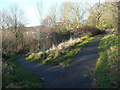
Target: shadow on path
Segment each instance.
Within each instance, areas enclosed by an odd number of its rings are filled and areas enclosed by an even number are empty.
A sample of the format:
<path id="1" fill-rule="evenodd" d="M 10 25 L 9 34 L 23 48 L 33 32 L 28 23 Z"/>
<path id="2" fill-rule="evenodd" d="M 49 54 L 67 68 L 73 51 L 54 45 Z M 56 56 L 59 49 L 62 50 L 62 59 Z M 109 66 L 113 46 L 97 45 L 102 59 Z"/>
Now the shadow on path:
<path id="1" fill-rule="evenodd" d="M 98 44 L 100 40 L 105 34 L 102 34 L 92 41 L 80 52 L 75 56 L 75 59 L 71 65 L 67 67 L 53 66 L 44 65 L 37 62 L 31 62 L 25 61 L 24 57 L 23 55 L 18 58 L 15 62 L 19 64 L 24 67 L 33 72 L 42 78 L 44 78 L 44 80 L 46 83 L 48 87 L 53 88 L 93 88 L 97 87 L 92 83 L 94 83 L 93 74 L 96 63 L 99 56 L 98 55 Z M 30 77 L 33 78 L 35 77 Z"/>

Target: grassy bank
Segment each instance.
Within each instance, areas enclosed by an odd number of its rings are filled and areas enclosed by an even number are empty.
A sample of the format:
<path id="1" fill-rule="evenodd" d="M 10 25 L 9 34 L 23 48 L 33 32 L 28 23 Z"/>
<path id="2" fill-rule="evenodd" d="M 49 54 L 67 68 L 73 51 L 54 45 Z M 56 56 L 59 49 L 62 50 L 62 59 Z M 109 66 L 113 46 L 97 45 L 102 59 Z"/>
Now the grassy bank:
<path id="1" fill-rule="evenodd" d="M 119 65 L 118 64 L 118 47 L 120 46 L 120 42 L 118 40 L 117 29 L 112 29 L 114 30 L 107 35 L 102 38 L 99 44 L 99 57 L 96 67 L 95 74 L 97 81 L 97 83 L 98 87 L 103 88 L 114 88 L 118 87 L 119 83 L 118 78 L 120 75 L 120 71 L 118 69 Z"/>
<path id="2" fill-rule="evenodd" d="M 8 61 L 4 64 L 3 65 L 3 71 L 2 76 L 3 80 L 2 84 L 2 88 L 45 88 L 45 85 L 42 79 L 37 76 L 33 73 L 22 67 L 14 62 L 15 59 L 19 57 L 17 55 L 13 55 L 12 57 L 11 55 L 11 58 L 7 60 Z"/>
<path id="3" fill-rule="evenodd" d="M 36 61 L 40 62 L 44 64 L 57 65 L 66 66 L 70 64 L 73 60 L 75 55 L 80 51 L 81 51 L 82 48 L 88 43 L 96 37 L 97 36 L 91 37 L 88 35 L 86 35 L 80 38 L 72 39 L 71 39 L 65 42 L 59 44 L 59 45 L 55 47 L 55 46 L 44 52 L 34 53 L 26 57 L 26 60 L 31 61 Z"/>

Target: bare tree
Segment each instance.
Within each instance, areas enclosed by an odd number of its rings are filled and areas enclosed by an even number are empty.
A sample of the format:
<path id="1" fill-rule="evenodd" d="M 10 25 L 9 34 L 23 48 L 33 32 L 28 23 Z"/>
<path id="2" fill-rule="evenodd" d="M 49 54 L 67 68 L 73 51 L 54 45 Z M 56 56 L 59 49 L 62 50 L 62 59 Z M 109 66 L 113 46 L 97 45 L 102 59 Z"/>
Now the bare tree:
<path id="1" fill-rule="evenodd" d="M 57 6 L 56 4 L 54 7 L 50 7 L 49 11 L 51 12 L 44 18 L 43 17 L 44 12 L 43 11 L 44 9 L 42 5 L 44 5 L 42 3 L 44 2 L 39 3 L 38 1 L 37 3 L 37 7 L 39 15 L 38 19 L 39 17 L 39 21 L 41 26 L 39 30 L 37 30 L 38 32 L 38 44 L 39 50 L 43 49 L 44 51 L 44 48 L 41 48 L 44 46 L 41 46 L 43 42 L 39 42 L 42 41 L 42 30 L 44 27 L 45 26 L 49 26 L 54 27 L 56 25 L 57 17 L 57 8 L 56 10 Z M 45 44 L 45 46 L 46 46 L 46 45 Z"/>
<path id="2" fill-rule="evenodd" d="M 2 9 L 4 10 L 1 10 L 0 15 L 0 20 L 1 24 L 0 22 L 0 28 L 3 30 L 7 29 L 6 30 L 10 27 L 10 20 L 11 18 L 7 10 L 6 9 Z"/>
<path id="3" fill-rule="evenodd" d="M 1 35 L 2 39 L 2 47 L 3 51 L 10 52 L 8 51 L 11 50 L 6 48 L 11 46 L 9 44 L 10 40 L 9 41 L 5 39 L 7 38 L 5 37 L 10 37 L 10 34 L 7 34 L 10 33 L 9 31 L 10 25 L 10 18 L 11 20 L 9 13 L 8 15 L 8 11 L 6 9 L 2 9 L 4 10 L 1 10 L 0 15 L 0 23 L 1 21 L 0 26 L 1 31 L 2 35 L 1 33 L 2 37 Z M 5 32 L 9 32 L 7 33 Z"/>
<path id="4" fill-rule="evenodd" d="M 38 14 L 38 18 L 40 25 L 42 24 L 43 14 L 43 6 L 42 2 L 38 2 L 36 3 L 37 5 L 37 9 L 39 16 Z M 40 51 L 41 47 L 41 41 L 40 43 L 41 35 L 40 37 L 41 31 L 42 28 L 38 29 L 37 28 L 37 33 L 38 45 L 38 51 Z"/>
<path id="5" fill-rule="evenodd" d="M 51 26 L 55 26 L 57 22 L 58 18 L 57 8 L 57 4 L 54 6 L 50 7 L 49 11 L 51 12 L 42 20 L 42 25 Z"/>
<path id="6" fill-rule="evenodd" d="M 102 15 L 104 10 L 100 10 L 104 8 L 101 8 L 101 4 L 100 0 L 99 0 L 97 8 L 97 12 L 96 21 L 96 27 L 99 27 L 100 19 Z"/>
<path id="7" fill-rule="evenodd" d="M 66 2 L 62 4 L 61 10 L 61 14 L 60 21 L 61 21 L 63 25 L 61 25 L 65 28 L 68 28 L 66 27 L 70 25 L 67 24 L 71 22 L 71 19 L 72 15 L 70 13 L 71 9 L 70 8 L 72 4 L 71 2 Z M 74 17 L 74 16 L 73 15 L 73 17 Z"/>
<path id="8" fill-rule="evenodd" d="M 106 2 L 103 4 L 105 9 L 103 15 L 101 16 L 104 16 L 100 18 L 106 18 L 109 22 L 109 23 L 114 25 L 117 26 L 118 26 L 118 14 L 119 16 L 118 11 L 119 10 L 118 7 L 119 6 L 118 2 Z"/>
<path id="9" fill-rule="evenodd" d="M 82 23 L 81 23 L 86 13 L 86 8 L 82 6 L 84 6 L 84 5 L 88 3 L 74 2 L 66 2 L 64 3 L 63 4 L 61 10 L 62 11 L 61 18 L 61 22 L 62 20 L 65 24 L 67 29 L 68 28 L 70 27 L 71 29 L 71 24 L 75 27 L 81 27 L 82 25 Z"/>
<path id="10" fill-rule="evenodd" d="M 52 26 L 52 22 L 51 24 L 52 20 L 52 17 L 50 15 L 46 16 L 46 17 L 42 22 L 41 24 L 45 26 Z"/>
<path id="11" fill-rule="evenodd" d="M 52 24 L 50 25 L 55 26 L 56 25 L 57 19 L 57 3 L 56 5 L 50 8 L 50 10 L 51 22 Z"/>
<path id="12" fill-rule="evenodd" d="M 100 28 L 101 27 L 101 23 L 106 22 L 106 19 L 108 23 L 110 23 L 115 24 L 118 17 L 118 8 L 117 10 L 118 5 L 114 2 L 103 2 L 102 4 L 100 0 L 99 1 L 98 3 L 97 3 L 89 9 L 89 14 L 87 22 L 90 26 L 90 23 L 92 25 Z"/>
<path id="13" fill-rule="evenodd" d="M 79 3 L 81 2 L 77 3 L 73 3 L 71 7 L 72 15 L 74 15 L 74 19 L 73 20 L 77 25 L 77 27 L 81 27 L 82 25 L 82 23 L 81 22 L 84 17 L 86 12 L 86 8 L 84 7 L 83 9 L 83 7 L 85 3 Z M 86 4 L 87 4 L 87 3 L 86 2 Z"/>
<path id="14" fill-rule="evenodd" d="M 10 30 L 14 35 L 16 39 L 16 52 L 17 50 L 18 42 L 21 38 L 22 42 L 22 48 L 23 46 L 23 34 L 22 36 L 24 28 L 23 27 L 25 26 L 26 22 L 25 15 L 22 9 L 21 9 L 16 5 L 14 5 L 10 7 L 10 15 L 11 19 L 10 22 L 11 26 Z"/>

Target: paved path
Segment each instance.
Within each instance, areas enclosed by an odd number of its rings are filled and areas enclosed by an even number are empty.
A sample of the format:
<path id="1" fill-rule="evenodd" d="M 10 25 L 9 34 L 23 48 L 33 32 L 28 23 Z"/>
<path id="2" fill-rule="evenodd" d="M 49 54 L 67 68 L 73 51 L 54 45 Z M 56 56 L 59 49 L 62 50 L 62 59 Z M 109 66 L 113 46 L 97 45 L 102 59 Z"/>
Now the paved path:
<path id="1" fill-rule="evenodd" d="M 93 88 L 97 87 L 92 83 L 94 83 L 93 76 L 94 69 L 99 56 L 98 55 L 98 44 L 100 40 L 104 35 L 101 35 L 95 39 L 84 48 L 83 49 L 81 52 L 76 55 L 75 59 L 71 65 L 67 67 L 53 66 L 43 65 L 39 63 L 35 62 L 29 62 L 25 61 L 24 56 L 21 56 L 15 61 L 19 64 L 24 67 L 33 72 L 42 78 L 44 78 L 44 80 L 46 83 L 48 87 L 53 88 Z M 35 77 L 30 77 L 33 78 Z"/>

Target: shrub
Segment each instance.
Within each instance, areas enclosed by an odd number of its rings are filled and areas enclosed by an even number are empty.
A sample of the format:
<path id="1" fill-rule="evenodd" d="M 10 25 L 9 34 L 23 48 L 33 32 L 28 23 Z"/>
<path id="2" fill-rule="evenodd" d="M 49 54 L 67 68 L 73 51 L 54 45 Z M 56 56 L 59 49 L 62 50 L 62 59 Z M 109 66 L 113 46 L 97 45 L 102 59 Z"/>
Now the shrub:
<path id="1" fill-rule="evenodd" d="M 52 31 L 49 36 L 49 40 L 50 40 L 52 44 L 57 45 L 62 42 L 68 40 L 72 34 L 72 32 L 65 30 L 65 32 L 62 31 L 58 28 L 53 28 Z M 62 38 L 61 39 L 61 37 L 62 37 Z"/>
<path id="2" fill-rule="evenodd" d="M 80 36 L 85 34 L 89 34 L 87 33 L 92 34 L 92 36 L 97 35 L 101 33 L 101 30 L 95 27 L 91 26 L 84 26 L 80 28 L 76 28 L 78 29 L 76 30 L 74 35 Z"/>

